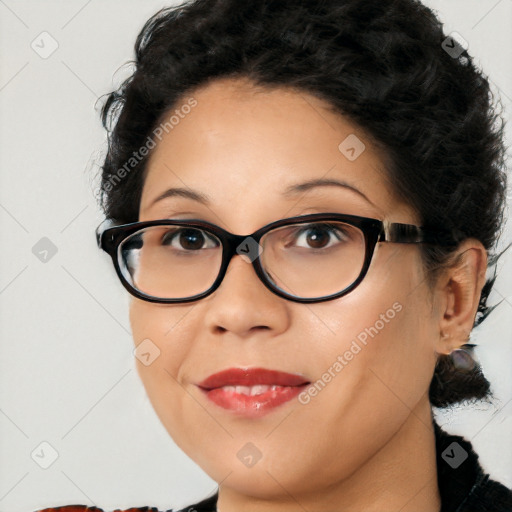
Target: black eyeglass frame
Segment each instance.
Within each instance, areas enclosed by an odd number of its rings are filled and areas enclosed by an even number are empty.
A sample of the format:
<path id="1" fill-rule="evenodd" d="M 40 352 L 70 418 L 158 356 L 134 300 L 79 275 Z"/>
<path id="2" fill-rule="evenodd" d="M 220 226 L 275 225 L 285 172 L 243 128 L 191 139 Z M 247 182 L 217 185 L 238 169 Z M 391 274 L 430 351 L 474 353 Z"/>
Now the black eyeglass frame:
<path id="1" fill-rule="evenodd" d="M 346 295 L 359 285 L 367 274 L 377 243 L 381 242 L 402 243 L 423 243 L 439 245 L 458 245 L 448 232 L 442 230 L 352 215 L 333 213 L 316 213 L 277 220 L 262 227 L 248 235 L 236 235 L 210 222 L 198 219 L 165 219 L 119 224 L 112 221 L 102 222 L 95 231 L 98 247 L 108 253 L 112 258 L 116 272 L 126 290 L 139 299 L 155 303 L 168 304 L 193 302 L 212 294 L 220 285 L 224 278 L 231 259 L 237 252 L 238 247 L 249 238 L 254 239 L 258 244 L 263 236 L 271 230 L 292 224 L 337 221 L 346 223 L 361 230 L 365 240 L 365 257 L 360 273 L 353 283 L 339 292 L 318 298 L 301 298 L 287 293 L 272 284 L 265 274 L 258 255 L 252 261 L 252 265 L 259 278 L 268 289 L 280 297 L 299 303 L 316 303 L 335 299 Z M 217 237 L 222 242 L 222 260 L 217 278 L 209 289 L 199 294 L 182 299 L 163 299 L 145 294 L 132 286 L 123 275 L 119 262 L 119 246 L 127 237 L 142 229 L 153 226 L 166 226 L 177 225 L 204 230 Z"/>

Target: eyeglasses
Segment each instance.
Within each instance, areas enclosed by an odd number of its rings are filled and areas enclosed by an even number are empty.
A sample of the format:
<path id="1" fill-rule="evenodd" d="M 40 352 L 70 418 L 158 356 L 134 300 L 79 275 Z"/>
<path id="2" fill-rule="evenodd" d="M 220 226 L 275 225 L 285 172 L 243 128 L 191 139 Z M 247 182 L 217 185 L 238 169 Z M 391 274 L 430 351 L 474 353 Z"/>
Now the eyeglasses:
<path id="1" fill-rule="evenodd" d="M 96 233 L 98 246 L 111 256 L 116 271 L 124 287 L 134 296 L 146 301 L 158 303 L 184 303 L 198 300 L 211 294 L 220 286 L 232 257 L 237 254 L 252 264 L 257 275 L 266 287 L 278 296 L 300 303 L 321 302 L 338 298 L 354 290 L 366 276 L 377 242 L 406 243 L 423 243 L 441 245 L 456 245 L 454 239 L 445 231 L 357 216 L 333 213 L 318 213 L 283 219 L 268 224 L 249 235 L 235 235 L 214 224 L 199 219 L 181 220 L 155 220 L 118 225 L 112 222 L 98 226 Z"/>

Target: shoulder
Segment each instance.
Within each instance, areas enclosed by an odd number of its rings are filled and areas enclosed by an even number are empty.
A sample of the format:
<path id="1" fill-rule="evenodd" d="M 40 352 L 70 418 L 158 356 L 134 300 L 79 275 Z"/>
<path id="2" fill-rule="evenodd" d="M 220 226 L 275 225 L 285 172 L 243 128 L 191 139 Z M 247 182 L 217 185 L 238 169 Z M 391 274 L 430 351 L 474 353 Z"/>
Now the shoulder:
<path id="1" fill-rule="evenodd" d="M 461 506 L 460 512 L 471 512 L 475 511 L 492 512 L 508 512 L 512 511 L 512 490 L 501 483 L 491 479 L 487 473 L 472 489 L 466 499 Z"/>
<path id="2" fill-rule="evenodd" d="M 217 508 L 216 507 L 218 499 L 218 489 L 214 494 L 208 497 L 197 503 L 190 505 L 187 507 L 175 512 L 216 512 Z M 167 512 L 173 512 L 172 510 Z"/>
<path id="3" fill-rule="evenodd" d="M 85 505 L 68 505 L 66 506 L 62 506 L 50 508 L 41 509 L 34 512 L 104 512 L 104 510 L 96 507 L 89 507 Z M 118 508 L 112 512 L 160 512 L 157 508 L 153 507 L 149 507 L 145 506 L 147 507 L 131 508 L 122 510 Z M 173 512 L 171 510 L 167 512 Z"/>
<path id="4" fill-rule="evenodd" d="M 218 491 L 214 495 L 207 498 L 202 501 L 189 506 L 180 510 L 171 509 L 163 512 L 216 512 L 216 505 L 218 497 Z M 107 512 L 102 509 L 95 507 L 89 507 L 85 505 L 73 504 L 75 505 L 69 505 L 50 508 L 40 509 L 34 512 Z M 150 507 L 146 506 L 137 508 L 137 507 L 126 509 L 116 509 L 112 512 L 161 512 L 155 507 Z"/>
<path id="5" fill-rule="evenodd" d="M 484 470 L 479 461 L 479 457 L 470 441 L 459 435 L 450 434 L 442 429 L 434 422 L 436 437 L 436 443 L 438 471 L 438 482 L 442 505 L 442 512 L 512 512 L 512 490 L 496 480 L 491 479 L 489 473 Z"/>
<path id="6" fill-rule="evenodd" d="M 51 508 L 39 509 L 34 512 L 103 512 L 103 510 L 96 507 L 88 507 L 84 505 L 70 505 L 66 506 L 62 506 Z"/>

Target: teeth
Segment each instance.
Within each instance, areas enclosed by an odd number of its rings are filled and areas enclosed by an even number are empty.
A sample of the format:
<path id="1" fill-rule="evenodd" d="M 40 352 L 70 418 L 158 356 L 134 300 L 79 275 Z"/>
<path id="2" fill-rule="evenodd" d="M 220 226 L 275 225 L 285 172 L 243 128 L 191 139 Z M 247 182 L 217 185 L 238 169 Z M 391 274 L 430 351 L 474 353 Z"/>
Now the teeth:
<path id="1" fill-rule="evenodd" d="M 238 386 L 225 386 L 221 388 L 228 392 L 232 392 L 245 395 L 252 396 L 261 394 L 266 392 L 270 390 L 273 391 L 282 386 L 272 385 L 273 386 L 266 385 L 244 386 L 236 385 Z"/>
<path id="2" fill-rule="evenodd" d="M 270 388 L 270 386 L 266 385 L 255 385 L 257 386 L 253 386 L 250 390 L 250 394 L 251 396 L 261 394 L 269 390 Z"/>

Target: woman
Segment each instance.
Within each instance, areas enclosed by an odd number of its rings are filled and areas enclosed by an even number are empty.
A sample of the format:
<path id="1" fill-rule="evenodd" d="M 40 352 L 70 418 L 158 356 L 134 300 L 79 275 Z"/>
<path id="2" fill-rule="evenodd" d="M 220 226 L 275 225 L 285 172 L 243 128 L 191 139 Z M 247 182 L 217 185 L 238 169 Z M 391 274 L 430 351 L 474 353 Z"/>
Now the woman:
<path id="1" fill-rule="evenodd" d="M 185 509 L 208 511 L 292 511 L 467 512 L 512 510 L 512 490 L 489 478 L 468 440 L 445 433 L 434 420 L 431 406 L 446 407 L 463 401 L 488 399 L 493 394 L 467 342 L 473 327 L 490 312 L 485 303 L 493 281 L 485 281 L 503 220 L 505 181 L 503 128 L 490 100 L 489 84 L 459 41 L 446 35 L 433 12 L 415 0 L 242 1 L 230 0 L 199 0 L 160 11 L 147 22 L 136 41 L 136 70 L 118 91 L 111 92 L 101 114 L 110 139 L 102 176 L 102 205 L 108 222 L 97 230 L 99 246 L 111 255 L 120 280 L 132 296 L 130 316 L 139 373 L 155 411 L 172 438 L 220 486 L 216 494 Z M 49 510 L 99 510 L 77 505 Z"/>

